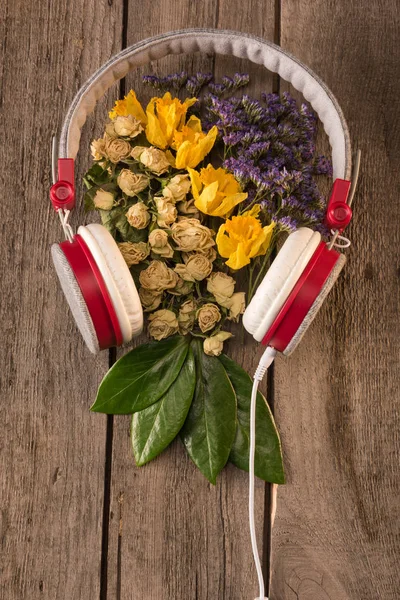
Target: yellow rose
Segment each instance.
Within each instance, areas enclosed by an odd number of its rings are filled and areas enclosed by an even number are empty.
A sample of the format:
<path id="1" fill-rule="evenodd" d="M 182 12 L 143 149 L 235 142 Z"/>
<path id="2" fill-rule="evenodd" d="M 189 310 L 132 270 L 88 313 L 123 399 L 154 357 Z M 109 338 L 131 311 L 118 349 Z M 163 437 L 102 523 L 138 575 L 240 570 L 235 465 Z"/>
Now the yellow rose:
<path id="1" fill-rule="evenodd" d="M 178 275 L 163 262 L 154 259 L 145 270 L 141 271 L 139 278 L 141 286 L 146 289 L 159 293 L 167 289 L 173 289 L 176 285 L 178 281 Z"/>
<path id="2" fill-rule="evenodd" d="M 185 252 L 196 251 L 205 254 L 207 250 L 213 247 L 215 243 L 212 237 L 214 233 L 212 230 L 202 225 L 198 219 L 190 218 L 183 218 L 171 226 L 172 237 L 179 251 Z"/>
<path id="3" fill-rule="evenodd" d="M 162 293 L 157 293 L 147 289 L 141 287 L 139 290 L 139 295 L 144 312 L 150 312 L 158 308 L 161 303 L 163 295 Z"/>
<path id="4" fill-rule="evenodd" d="M 131 226 L 137 229 L 142 229 L 146 228 L 150 220 L 150 215 L 147 207 L 143 202 L 138 202 L 129 208 L 126 214 L 126 218 Z"/>
<path id="5" fill-rule="evenodd" d="M 149 323 L 148 330 L 151 337 L 158 341 L 166 338 L 178 332 L 178 321 L 176 315 L 171 310 L 161 309 L 151 314 L 148 319 Z"/>
<path id="6" fill-rule="evenodd" d="M 130 91 L 123 100 L 117 100 L 113 109 L 109 113 L 109 118 L 114 119 L 118 116 L 126 116 L 131 115 L 137 119 L 142 125 L 146 125 L 147 121 L 146 115 L 140 103 L 137 99 L 135 92 L 131 89 Z"/>
<path id="7" fill-rule="evenodd" d="M 164 149 L 171 145 L 176 130 L 184 125 L 187 109 L 196 102 L 196 98 L 186 99 L 183 103 L 177 98 L 172 98 L 170 93 L 166 92 L 162 98 L 156 97 L 151 99 L 146 109 L 147 122 L 146 133 L 146 137 L 151 144 L 159 148 Z"/>
<path id="8" fill-rule="evenodd" d="M 175 268 L 175 272 L 184 280 L 193 282 L 196 281 L 200 281 L 204 279 L 211 273 L 212 269 L 212 264 L 210 260 L 201 254 L 193 254 L 188 260 L 185 264 L 177 264 Z"/>
<path id="9" fill-rule="evenodd" d="M 219 309 L 216 305 L 211 303 L 204 304 L 197 312 L 196 315 L 201 331 L 204 333 L 214 328 L 214 327 L 221 319 L 221 314 Z"/>
<path id="10" fill-rule="evenodd" d="M 179 310 L 178 320 L 179 328 L 179 332 L 181 335 L 185 335 L 190 332 L 193 328 L 195 320 L 196 310 L 195 300 L 191 299 L 184 302 L 181 306 Z"/>
<path id="11" fill-rule="evenodd" d="M 94 206 L 98 209 L 106 210 L 110 210 L 113 206 L 114 200 L 114 196 L 113 194 L 102 189 L 98 189 L 93 199 Z"/>
<path id="12" fill-rule="evenodd" d="M 169 239 L 168 235 L 166 231 L 161 229 L 154 229 L 150 234 L 148 240 L 151 247 L 152 252 L 166 258 L 170 258 L 173 256 L 174 252 L 168 241 Z"/>
<path id="13" fill-rule="evenodd" d="M 225 306 L 224 302 L 225 302 L 231 298 L 234 292 L 235 280 L 228 275 L 222 272 L 215 272 L 210 275 L 207 281 L 207 290 L 213 295 L 216 300 L 220 305 Z"/>
<path id="14" fill-rule="evenodd" d="M 218 356 L 222 353 L 223 349 L 223 342 L 228 339 L 232 337 L 231 333 L 222 331 L 204 340 L 203 347 L 204 353 L 210 356 Z"/>
<path id="15" fill-rule="evenodd" d="M 164 188 L 162 193 L 165 198 L 171 202 L 175 202 L 182 201 L 186 198 L 186 194 L 189 192 L 191 185 L 188 175 L 184 174 L 179 174 L 173 177 L 172 177 L 168 184 Z"/>
<path id="16" fill-rule="evenodd" d="M 131 147 L 128 141 L 123 139 L 113 138 L 107 138 L 105 146 L 106 150 L 107 156 L 111 162 L 115 164 L 129 156 L 131 152 Z"/>
<path id="17" fill-rule="evenodd" d="M 93 157 L 95 161 L 99 161 L 103 158 L 106 157 L 106 150 L 104 137 L 99 139 L 95 140 L 92 141 L 91 148 L 91 152 Z"/>
<path id="18" fill-rule="evenodd" d="M 138 119 L 136 119 L 132 114 L 127 116 L 117 116 L 113 122 L 114 130 L 118 136 L 123 137 L 135 138 L 143 131 L 143 127 Z"/>
<path id="19" fill-rule="evenodd" d="M 223 217 L 227 216 L 235 206 L 246 199 L 248 194 L 242 192 L 239 184 L 235 177 L 222 168 L 215 169 L 210 163 L 207 167 L 198 172 L 193 169 L 188 168 L 192 186 L 192 193 L 195 200 L 195 205 L 202 213 L 214 216 Z"/>
<path id="20" fill-rule="evenodd" d="M 187 168 L 189 167 L 193 168 L 197 166 L 211 150 L 215 142 L 218 132 L 217 126 L 213 126 L 207 134 L 202 132 L 201 121 L 196 116 L 191 116 L 186 125 L 175 132 L 172 147 L 177 150 L 175 161 L 177 169 Z"/>
<path id="21" fill-rule="evenodd" d="M 176 220 L 177 214 L 177 210 L 174 204 L 173 204 L 168 201 L 164 198 L 154 198 L 157 210 L 157 223 L 159 227 L 169 227 Z"/>
<path id="22" fill-rule="evenodd" d="M 148 257 L 149 253 L 149 249 L 148 245 L 144 242 L 133 243 L 131 242 L 123 242 L 117 244 L 125 261 L 128 267 L 138 264 L 143 261 Z"/>
<path id="23" fill-rule="evenodd" d="M 149 184 L 149 178 L 145 175 L 141 174 L 137 174 L 128 169 L 122 169 L 119 174 L 117 178 L 117 183 L 121 190 L 127 195 L 131 197 L 135 196 L 146 188 Z"/>
<path id="24" fill-rule="evenodd" d="M 232 320 L 237 322 L 239 320 L 239 316 L 244 313 L 245 309 L 245 294 L 246 293 L 242 292 L 235 293 L 229 298 L 218 303 L 222 306 L 229 309 L 229 314 L 228 319 Z"/>
<path id="25" fill-rule="evenodd" d="M 262 227 L 261 223 L 257 218 L 260 205 L 256 205 L 252 210 L 247 212 L 240 216 L 235 216 L 228 220 L 219 228 L 216 240 L 219 253 L 223 258 L 228 258 L 226 263 L 231 269 L 238 270 L 250 263 L 251 259 L 257 256 L 265 254 L 271 242 L 273 230 L 275 225 L 273 222 L 268 226 Z"/>
<path id="26" fill-rule="evenodd" d="M 140 154 L 139 159 L 141 163 L 153 173 L 160 175 L 164 173 L 169 169 L 171 165 L 166 155 L 163 151 L 153 147 L 149 147 L 144 149 Z"/>

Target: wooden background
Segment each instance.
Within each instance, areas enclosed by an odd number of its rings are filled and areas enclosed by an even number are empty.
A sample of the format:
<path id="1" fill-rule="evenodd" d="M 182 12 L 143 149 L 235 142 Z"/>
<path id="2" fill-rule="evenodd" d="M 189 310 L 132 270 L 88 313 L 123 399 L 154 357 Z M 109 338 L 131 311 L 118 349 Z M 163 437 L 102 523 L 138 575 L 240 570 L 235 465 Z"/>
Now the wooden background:
<path id="1" fill-rule="evenodd" d="M 1 360 L 0 507 L 1 511 L 0 600 L 252 600 L 257 590 L 247 526 L 247 476 L 233 468 L 226 469 L 215 488 L 207 484 L 177 443 L 147 468 L 136 469 L 129 446 L 129 417 L 108 418 L 88 411 L 110 359 L 105 352 L 94 360 L 80 340 L 56 282 L 50 260 L 49 245 L 62 237 L 49 201 L 51 136 L 58 130 L 73 95 L 90 74 L 118 50 L 152 34 L 179 28 L 201 26 L 242 30 L 276 41 L 312 67 L 336 93 L 348 120 L 354 146 L 363 150 L 362 172 L 350 234 L 353 242 L 346 271 L 293 358 L 277 360 L 267 389 L 282 435 L 288 483 L 278 490 L 275 520 L 271 528 L 271 489 L 257 482 L 257 523 L 272 600 L 394 600 L 399 598 L 399 338 L 400 233 L 399 166 L 400 117 L 399 52 L 400 17 L 397 0 L 370 2 L 363 0 L 204 0 L 192 1 L 75 0 L 43 1 L 3 0 L 0 6 L 1 216 Z M 280 84 L 261 69 L 221 57 L 180 56 L 151 65 L 145 72 L 207 69 L 219 74 L 248 69 L 253 76 L 253 92 L 276 90 Z M 85 127 L 79 173 L 88 165 L 88 143 L 104 122 L 105 109 L 121 90 L 114 88 Z M 254 367 L 258 350 L 250 340 L 234 355 L 248 370 Z M 139 86 L 141 72 L 131 76 L 125 86 Z"/>

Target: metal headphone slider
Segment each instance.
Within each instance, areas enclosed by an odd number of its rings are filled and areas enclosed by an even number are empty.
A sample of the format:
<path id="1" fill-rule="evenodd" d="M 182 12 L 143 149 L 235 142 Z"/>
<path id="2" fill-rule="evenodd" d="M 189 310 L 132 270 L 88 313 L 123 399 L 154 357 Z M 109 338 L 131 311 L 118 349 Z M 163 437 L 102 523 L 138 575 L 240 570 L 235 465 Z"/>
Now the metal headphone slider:
<path id="1" fill-rule="evenodd" d="M 56 211 L 60 209 L 69 211 L 73 209 L 75 205 L 74 169 L 74 160 L 70 158 L 62 158 L 58 160 L 58 180 L 54 183 L 50 189 L 50 199 Z"/>

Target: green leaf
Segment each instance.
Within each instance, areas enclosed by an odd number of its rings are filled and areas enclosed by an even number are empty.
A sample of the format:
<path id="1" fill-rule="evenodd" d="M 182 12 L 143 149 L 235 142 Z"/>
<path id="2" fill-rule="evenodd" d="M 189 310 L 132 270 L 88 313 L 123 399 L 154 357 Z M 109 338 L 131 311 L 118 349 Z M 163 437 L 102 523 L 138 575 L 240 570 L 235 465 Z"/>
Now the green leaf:
<path id="1" fill-rule="evenodd" d="M 217 476 L 227 462 L 235 435 L 236 423 L 236 399 L 234 391 L 224 368 L 217 358 L 208 356 L 204 354 L 201 340 L 194 339 L 191 344 L 194 353 L 196 366 L 196 386 L 193 400 L 186 420 L 181 432 L 182 439 L 188 453 L 193 461 L 209 481 L 215 485 Z"/>
<path id="2" fill-rule="evenodd" d="M 129 352 L 116 362 L 103 379 L 98 390 L 96 401 L 91 408 L 92 411 L 108 414 L 130 414 L 144 409 L 156 402 L 162 397 L 177 377 L 185 360 L 189 346 L 189 342 L 187 338 L 180 336 L 177 336 L 160 341 L 141 345 Z"/>
<path id="3" fill-rule="evenodd" d="M 142 466 L 156 457 L 169 445 L 179 432 L 187 416 L 192 400 L 196 381 L 195 364 L 193 354 L 190 347 L 185 362 L 178 376 L 161 399 L 147 408 L 135 413 L 132 418 L 131 435 L 132 446 L 137 465 Z"/>
<path id="4" fill-rule="evenodd" d="M 85 179 L 95 185 L 100 186 L 105 183 L 106 183 L 110 180 L 110 176 L 107 170 L 102 167 L 99 163 L 95 163 L 85 174 Z"/>
<path id="5" fill-rule="evenodd" d="M 280 440 L 278 432 L 271 412 L 265 399 L 262 394 L 258 391 L 256 410 L 256 439 L 255 462 L 255 474 L 260 478 L 266 481 L 281 484 L 285 482 Z M 238 467 L 248 472 L 249 452 L 250 403 L 251 399 L 252 381 L 249 375 L 236 363 L 225 355 L 221 355 L 219 359 L 224 367 L 235 390 L 237 401 L 237 415 L 238 421 L 236 435 L 230 455 L 229 460 Z"/>

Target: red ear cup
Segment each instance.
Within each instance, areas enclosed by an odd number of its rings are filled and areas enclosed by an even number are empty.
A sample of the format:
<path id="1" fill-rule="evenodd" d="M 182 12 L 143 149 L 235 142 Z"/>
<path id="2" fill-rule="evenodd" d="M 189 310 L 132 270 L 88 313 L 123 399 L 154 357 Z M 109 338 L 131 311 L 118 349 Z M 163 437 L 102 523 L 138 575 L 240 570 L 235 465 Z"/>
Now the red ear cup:
<path id="1" fill-rule="evenodd" d="M 345 263 L 345 257 L 335 250 L 327 248 L 326 242 L 321 242 L 308 263 L 293 289 L 262 341 L 263 344 L 268 345 L 287 355 L 292 353 L 316 315 L 324 300 L 332 287 Z"/>
<path id="2" fill-rule="evenodd" d="M 75 235 L 72 242 L 67 241 L 54 245 L 52 249 L 53 260 L 63 289 L 76 321 L 89 348 L 93 352 L 122 344 L 123 340 L 117 316 L 102 276 L 93 257 L 84 241 L 80 235 Z"/>

